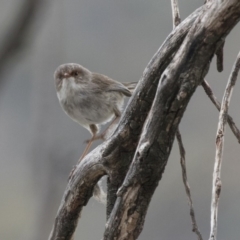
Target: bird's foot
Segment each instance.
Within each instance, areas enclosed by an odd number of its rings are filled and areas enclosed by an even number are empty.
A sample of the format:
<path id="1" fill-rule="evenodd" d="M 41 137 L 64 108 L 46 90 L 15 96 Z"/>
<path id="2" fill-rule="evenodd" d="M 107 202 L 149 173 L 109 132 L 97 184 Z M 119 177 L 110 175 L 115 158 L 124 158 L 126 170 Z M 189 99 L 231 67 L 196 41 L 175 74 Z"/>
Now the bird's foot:
<path id="1" fill-rule="evenodd" d="M 88 143 L 92 141 L 98 140 L 102 139 L 100 140 L 105 140 L 105 134 L 101 134 L 97 135 L 94 137 L 90 139 L 84 141 L 84 143 L 88 144 Z"/>
<path id="2" fill-rule="evenodd" d="M 77 166 L 75 165 L 72 169 L 68 177 L 68 181 L 69 180 L 73 177 L 73 174 Z"/>

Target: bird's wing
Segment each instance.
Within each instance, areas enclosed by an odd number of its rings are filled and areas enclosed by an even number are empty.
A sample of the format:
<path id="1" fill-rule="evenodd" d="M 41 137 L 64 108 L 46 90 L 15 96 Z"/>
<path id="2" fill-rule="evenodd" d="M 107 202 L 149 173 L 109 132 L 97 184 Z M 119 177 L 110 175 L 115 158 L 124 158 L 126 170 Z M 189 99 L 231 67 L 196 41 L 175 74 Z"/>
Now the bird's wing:
<path id="1" fill-rule="evenodd" d="M 120 83 L 115 83 L 117 84 L 112 84 L 112 85 L 108 87 L 109 88 L 105 90 L 108 91 L 114 91 L 119 92 L 123 94 L 128 97 L 130 97 L 132 95 L 131 91 L 122 84 Z"/>
<path id="2" fill-rule="evenodd" d="M 125 86 L 121 83 L 109 78 L 110 77 L 105 76 L 101 74 L 93 74 L 92 81 L 92 82 L 97 84 L 102 91 L 112 92 L 111 91 L 119 92 L 128 97 L 129 97 L 132 95 L 130 90 Z"/>

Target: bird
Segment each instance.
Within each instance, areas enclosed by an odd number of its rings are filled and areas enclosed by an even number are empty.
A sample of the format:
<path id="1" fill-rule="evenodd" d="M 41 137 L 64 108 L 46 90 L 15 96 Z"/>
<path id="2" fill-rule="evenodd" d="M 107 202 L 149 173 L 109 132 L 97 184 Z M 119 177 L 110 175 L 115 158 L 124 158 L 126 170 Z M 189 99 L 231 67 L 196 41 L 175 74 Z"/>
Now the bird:
<path id="1" fill-rule="evenodd" d="M 130 98 L 137 84 L 137 82 L 122 83 L 112 79 L 110 77 L 97 73 L 91 71 L 77 63 L 66 63 L 59 66 L 54 73 L 55 84 L 57 93 L 57 96 L 61 106 L 65 113 L 73 120 L 88 130 L 91 134 L 91 138 L 85 142 L 87 143 L 80 160 L 84 158 L 88 152 L 92 144 L 92 142 L 98 139 L 105 139 L 105 136 L 108 130 L 120 119 L 125 96 Z M 103 133 L 99 134 L 100 126 L 107 123 L 107 122 L 111 121 L 110 125 Z"/>

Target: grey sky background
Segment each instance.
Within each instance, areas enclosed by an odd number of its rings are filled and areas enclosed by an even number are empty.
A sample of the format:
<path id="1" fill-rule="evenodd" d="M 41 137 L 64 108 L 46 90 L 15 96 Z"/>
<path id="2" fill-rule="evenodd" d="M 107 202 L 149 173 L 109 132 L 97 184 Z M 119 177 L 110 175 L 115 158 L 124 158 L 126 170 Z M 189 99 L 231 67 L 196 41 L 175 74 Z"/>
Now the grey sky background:
<path id="1" fill-rule="evenodd" d="M 65 115 L 58 102 L 53 79 L 53 73 L 58 65 L 68 62 L 77 62 L 93 71 L 102 73 L 120 81 L 137 81 L 141 76 L 148 62 L 172 29 L 172 21 L 170 0 L 157 1 L 131 0 L 116 1 L 104 0 L 78 0 L 58 1 L 48 1 L 44 11 L 40 15 L 29 36 L 29 40 L 34 39 L 32 44 L 27 45 L 24 52 L 7 64 L 1 77 L 7 81 L 0 96 L 0 239 L 40 240 L 48 237 L 67 182 L 68 175 L 84 148 L 83 141 L 91 136 L 88 132 Z M 189 180 L 192 192 L 198 224 L 205 240 L 209 237 L 210 208 L 213 164 L 215 155 L 215 140 L 218 118 L 218 112 L 205 95 L 203 89 L 199 87 L 191 100 L 180 125 L 182 135 L 186 150 L 186 156 Z M 171 240 L 197 239 L 192 231 L 188 205 L 181 177 L 178 148 L 175 143 L 163 176 L 151 202 L 143 231 L 139 238 L 141 240 L 147 239 L 156 240 L 162 239 Z M 222 177 L 223 183 L 219 211 L 218 240 L 229 239 L 239 239 L 240 215 L 240 184 L 240 146 L 227 126 L 226 131 Z M 225 48 L 224 70 L 221 74 L 217 72 L 214 58 L 207 78 L 219 100 L 221 100 L 230 71 L 240 48 L 240 24 L 227 37 Z M 94 200 L 90 200 L 88 206 L 84 208 L 75 239 L 101 239 L 105 223 L 105 207 Z M 0 42 L 18 11 L 21 1 L 0 0 Z M 238 82 L 233 92 L 230 113 L 240 128 L 239 104 L 240 100 L 240 86 Z M 183 19 L 204 2 L 197 0 L 179 0 L 181 18 Z"/>

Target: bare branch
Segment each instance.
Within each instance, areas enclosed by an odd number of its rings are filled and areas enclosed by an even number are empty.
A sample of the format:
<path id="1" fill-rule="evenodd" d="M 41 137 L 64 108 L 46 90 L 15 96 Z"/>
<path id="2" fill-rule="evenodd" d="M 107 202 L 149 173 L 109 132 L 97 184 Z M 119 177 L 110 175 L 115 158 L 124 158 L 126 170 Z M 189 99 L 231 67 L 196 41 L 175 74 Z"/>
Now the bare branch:
<path id="1" fill-rule="evenodd" d="M 228 81 L 224 94 L 222 102 L 219 116 L 219 120 L 216 139 L 216 151 L 214 168 L 213 175 L 212 199 L 211 208 L 211 224 L 210 235 L 209 239 L 212 240 L 216 240 L 217 228 L 217 223 L 218 207 L 221 188 L 222 183 L 221 182 L 221 167 L 223 155 L 224 137 L 225 126 L 227 119 L 227 114 L 233 88 L 236 82 L 238 74 L 240 67 L 240 52 L 239 52 Z"/>
<path id="2" fill-rule="evenodd" d="M 179 25 L 179 27 L 173 30 L 151 60 L 145 70 L 142 78 L 139 82 L 135 92 L 123 114 L 118 126 L 115 131 L 112 137 L 100 145 L 86 156 L 76 167 L 63 196 L 52 231 L 49 237 L 50 240 L 64 239 L 68 240 L 72 239 L 82 209 L 87 203 L 94 185 L 100 177 L 107 173 L 111 184 L 116 189 L 109 193 L 113 196 L 107 210 L 111 213 L 116 199 L 116 192 L 123 180 L 133 157 L 142 128 L 147 116 L 156 92 L 156 86 L 162 73 L 171 60 L 174 54 L 181 44 L 188 31 L 189 30 L 201 9 L 198 9 Z"/>
<path id="3" fill-rule="evenodd" d="M 208 96 L 212 102 L 216 107 L 218 110 L 219 112 L 221 107 L 220 103 L 217 99 L 215 95 L 214 95 L 212 90 L 209 84 L 206 80 L 203 80 L 202 85 L 203 88 Z M 230 115 L 227 115 L 227 121 L 229 125 L 230 128 L 237 139 L 240 144 L 240 132 L 235 123 Z"/>
<path id="4" fill-rule="evenodd" d="M 162 75 L 158 85 L 157 92 L 143 129 L 135 155 L 122 186 L 118 192 L 118 197 L 112 212 L 109 218 L 104 236 L 104 240 L 117 239 L 136 239 L 142 230 L 148 205 L 162 175 L 168 160 L 176 130 L 188 103 L 192 95 L 207 73 L 209 68 L 210 61 L 212 60 L 220 39 L 234 27 L 240 18 L 240 2 L 236 0 L 224 1 L 224 4 L 219 4 L 214 1 L 205 8 L 193 25 L 177 53 Z"/>
<path id="5" fill-rule="evenodd" d="M 137 88 L 134 93 L 139 93 L 145 95 L 144 92 L 148 89 L 147 93 L 154 85 L 154 94 L 150 97 L 146 98 L 147 106 L 144 102 L 139 102 L 140 106 L 133 106 L 129 105 L 125 113 L 126 114 L 130 114 L 134 113 L 133 118 L 130 122 L 131 126 L 138 129 L 139 127 L 139 119 L 143 119 L 143 114 L 145 117 L 145 113 L 148 113 L 154 97 L 156 90 L 156 86 L 158 83 L 160 77 L 166 67 L 172 59 L 175 52 L 179 47 L 187 33 L 187 32 L 202 9 L 200 8 L 191 14 L 188 18 L 184 20 L 178 28 L 174 29 L 172 33 L 170 34 L 157 52 L 150 61 L 148 65 L 144 71 L 143 79 L 146 84 L 145 89 L 141 89 Z M 107 218 L 112 211 L 114 205 L 116 200 L 116 193 L 120 186 L 121 186 L 126 174 L 129 165 L 126 165 L 126 169 L 121 169 L 121 171 L 117 168 L 112 170 L 111 178 L 108 182 L 108 190 L 107 213 Z M 143 106 L 144 106 L 143 112 L 139 118 L 136 117 Z M 147 82 L 151 79 L 155 79 L 149 83 L 149 86 L 147 86 Z M 131 111 L 131 107 L 137 111 Z M 169 54 L 167 58 L 166 56 L 167 52 Z M 135 94 L 132 99 L 135 100 Z M 120 120 L 119 127 L 121 124 Z M 182 36 L 181 31 L 183 34 Z"/>
<path id="6" fill-rule="evenodd" d="M 92 195 L 93 189 L 98 180 L 103 176 L 106 172 L 103 165 L 101 160 L 102 156 L 97 153 L 97 149 L 94 149 L 90 157 L 88 154 L 80 163 L 77 170 L 81 172 L 81 174 L 73 174 L 69 181 L 62 200 L 61 205 L 58 211 L 53 228 L 49 237 L 49 239 L 63 239 L 67 240 L 73 239 L 73 235 L 78 222 L 79 217 L 82 209 L 87 203 L 89 199 Z"/>
<path id="7" fill-rule="evenodd" d="M 19 13 L 13 23 L 13 24 L 5 35 L 4 39 L 0 41 L 3 43 L 2 47 L 0 51 L 0 74 L 1 74 L 3 70 L 5 65 L 8 61 L 12 57 L 17 54 L 25 48 L 26 42 L 29 42 L 28 34 L 30 29 L 33 24 L 34 20 L 36 17 L 42 6 L 47 1 L 39 0 L 25 0 L 19 12 Z M 0 78 L 1 89 L 3 88 L 4 80 L 4 78 Z"/>
<path id="8" fill-rule="evenodd" d="M 188 198 L 188 202 L 190 207 L 190 214 L 192 222 L 192 231 L 195 232 L 198 237 L 199 240 L 202 240 L 202 237 L 200 232 L 198 229 L 197 223 L 195 217 L 195 213 L 191 196 L 190 188 L 189 184 L 187 180 L 187 172 L 185 158 L 185 150 L 182 141 L 181 135 L 179 129 L 179 127 L 176 132 L 176 137 L 178 142 L 180 154 L 180 161 L 181 165 L 183 182 L 184 184 L 186 193 Z M 173 24 L 175 28 L 180 22 L 180 17 L 178 5 L 177 1 L 173 0 L 171 1 L 172 5 L 172 11 L 173 19 L 175 19 L 175 21 Z M 179 22 L 176 20 L 177 18 L 179 21 Z"/>
<path id="9" fill-rule="evenodd" d="M 195 216 L 195 212 L 193 206 L 192 198 L 191 196 L 190 187 L 188 183 L 187 176 L 186 166 L 185 155 L 185 150 L 182 141 L 181 135 L 179 129 L 177 129 L 176 133 L 176 137 L 178 142 L 180 154 L 180 161 L 181 165 L 183 182 L 184 184 L 186 193 L 188 198 L 188 202 L 190 207 L 190 214 L 192 222 L 192 231 L 196 233 L 198 237 L 199 240 L 201 240 L 203 239 L 201 234 L 198 228 Z"/>
<path id="10" fill-rule="evenodd" d="M 240 19 L 240 1 L 232 0 L 219 4 L 213 3 L 208 6 L 202 7 L 179 25 L 169 36 L 149 63 L 124 113 L 116 130 L 109 140 L 100 145 L 90 153 L 78 164 L 65 192 L 51 235 L 49 239 L 62 239 L 71 240 L 82 209 L 87 203 L 93 188 L 99 178 L 104 174 L 108 174 L 110 182 L 118 186 L 125 177 L 124 182 L 118 193 L 115 203 L 107 223 L 104 235 L 104 240 L 117 239 L 136 239 L 142 230 L 148 205 L 162 175 L 169 156 L 178 125 L 192 95 L 208 71 L 209 65 L 219 42 L 222 37 L 227 35 Z M 158 86 L 156 94 L 156 84 Z"/>
<path id="11" fill-rule="evenodd" d="M 172 11 L 173 23 L 173 28 L 174 28 L 179 25 L 181 21 L 180 16 L 178 4 L 178 0 L 171 0 Z"/>
<path id="12" fill-rule="evenodd" d="M 185 150 L 182 142 L 182 138 L 179 129 L 179 127 L 176 132 L 176 136 L 178 143 L 180 155 L 180 161 L 181 165 L 183 182 L 187 196 L 188 199 L 188 203 L 190 207 L 190 214 L 192 221 L 192 231 L 196 233 L 198 237 L 199 240 L 202 240 L 202 236 L 199 230 L 198 229 L 197 222 L 195 217 L 195 213 L 192 200 L 190 188 L 189 184 L 187 180 L 187 171 L 185 157 Z M 181 22 L 180 17 L 179 11 L 178 4 L 177 0 L 171 0 L 172 6 L 173 24 L 174 28 L 175 27 Z"/>

